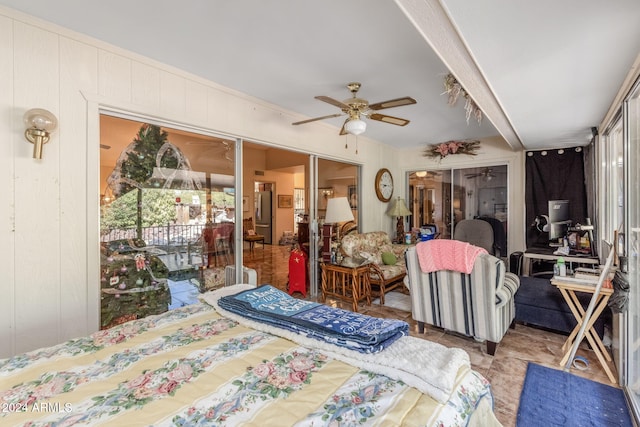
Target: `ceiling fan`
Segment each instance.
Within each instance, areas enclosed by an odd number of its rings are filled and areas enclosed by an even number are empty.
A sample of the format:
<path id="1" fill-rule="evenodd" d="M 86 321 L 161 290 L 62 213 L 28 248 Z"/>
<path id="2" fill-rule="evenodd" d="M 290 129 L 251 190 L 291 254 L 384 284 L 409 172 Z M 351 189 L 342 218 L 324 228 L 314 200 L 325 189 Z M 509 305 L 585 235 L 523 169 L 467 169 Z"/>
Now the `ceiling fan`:
<path id="1" fill-rule="evenodd" d="M 432 179 L 438 176 L 443 175 L 439 172 L 430 170 L 424 170 L 420 171 L 416 171 L 414 175 L 418 178 L 425 178 Z"/>
<path id="2" fill-rule="evenodd" d="M 379 110 L 413 104 L 417 103 L 412 97 L 404 97 L 376 103 L 370 105 L 367 100 L 357 97 L 357 93 L 362 85 L 357 82 L 353 82 L 346 85 L 352 94 L 352 97 L 343 101 L 339 101 L 327 96 L 317 96 L 314 98 L 323 101 L 340 108 L 342 112 L 292 123 L 294 125 L 298 125 L 324 119 L 338 117 L 346 114 L 348 117 L 341 128 L 340 135 L 350 133 L 356 135 L 363 133 L 366 129 L 366 122 L 362 121 L 362 117 L 374 120 L 401 126 L 407 125 L 410 121 L 405 119 L 382 114 L 375 112 Z"/>
<path id="3" fill-rule="evenodd" d="M 232 162 L 234 153 L 232 152 L 233 147 L 232 143 L 224 140 L 190 140 L 185 142 L 187 146 L 199 146 L 199 156 L 205 155 L 207 157 L 211 157 L 211 153 L 215 153 L 215 155 L 219 155 L 226 160 Z"/>
<path id="4" fill-rule="evenodd" d="M 465 177 L 469 179 L 478 177 L 482 177 L 483 179 L 490 180 L 496 177 L 496 172 L 494 172 L 493 168 L 487 167 L 476 173 L 466 174 Z"/>

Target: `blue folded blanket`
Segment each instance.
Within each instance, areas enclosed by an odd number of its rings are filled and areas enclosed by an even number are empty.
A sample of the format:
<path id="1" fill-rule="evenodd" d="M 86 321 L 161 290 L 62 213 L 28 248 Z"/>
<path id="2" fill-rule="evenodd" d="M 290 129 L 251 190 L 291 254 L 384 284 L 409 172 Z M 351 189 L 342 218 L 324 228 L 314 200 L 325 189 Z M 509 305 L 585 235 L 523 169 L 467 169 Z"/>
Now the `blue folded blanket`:
<path id="1" fill-rule="evenodd" d="M 322 304 L 294 298 L 270 285 L 263 285 L 259 287 L 220 298 L 217 304 L 223 309 L 242 316 L 344 347 L 364 353 L 375 353 L 382 350 L 403 335 L 408 335 L 408 326 L 406 322 L 394 319 L 382 319 L 328 306 Z"/>

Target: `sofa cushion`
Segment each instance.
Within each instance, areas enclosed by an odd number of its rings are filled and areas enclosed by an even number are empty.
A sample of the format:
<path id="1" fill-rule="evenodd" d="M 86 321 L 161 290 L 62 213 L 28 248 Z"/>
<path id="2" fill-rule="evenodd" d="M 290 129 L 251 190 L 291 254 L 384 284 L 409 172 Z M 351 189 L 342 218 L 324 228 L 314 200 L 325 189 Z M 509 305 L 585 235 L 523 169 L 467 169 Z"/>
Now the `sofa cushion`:
<path id="1" fill-rule="evenodd" d="M 391 252 L 397 257 L 397 264 L 404 264 L 404 253 L 409 246 L 401 244 L 392 244 L 387 232 L 378 231 L 373 232 L 361 233 L 353 233 L 343 237 L 341 244 L 341 250 L 346 257 L 359 257 L 367 259 L 379 265 L 384 264 L 382 260 L 382 253 L 387 252 Z"/>
<path id="2" fill-rule="evenodd" d="M 369 232 L 367 233 L 353 233 L 343 237 L 341 244 L 341 248 L 345 255 L 349 257 L 357 257 L 364 253 L 380 256 L 382 248 L 391 244 L 390 238 L 388 236 L 386 232 Z"/>
<path id="3" fill-rule="evenodd" d="M 396 255 L 392 252 L 383 252 L 381 256 L 382 260 L 385 265 L 394 265 L 397 263 L 397 259 Z"/>
<path id="4" fill-rule="evenodd" d="M 356 258 L 358 257 L 366 259 L 368 261 L 378 265 L 383 264 L 382 259 L 382 253 L 381 253 L 377 251 L 373 252 L 368 252 L 362 251 L 358 254 L 356 254 Z"/>
<path id="5" fill-rule="evenodd" d="M 375 264 L 377 270 L 372 269 L 371 280 L 378 281 L 385 280 L 388 284 L 397 280 L 400 285 L 400 280 L 406 273 L 405 252 L 409 246 L 401 244 L 392 244 L 387 232 L 377 231 L 364 233 L 353 233 L 344 237 L 341 242 L 341 250 L 346 257 L 363 258 Z M 394 254 L 396 262 L 392 264 L 384 264 L 382 257 L 384 253 Z"/>
<path id="6" fill-rule="evenodd" d="M 406 269 L 404 265 L 397 264 L 393 265 L 387 265 L 383 264 L 378 267 L 382 271 L 383 277 L 386 280 L 406 274 Z M 372 276 L 373 279 L 378 279 L 377 274 L 373 273 Z"/>

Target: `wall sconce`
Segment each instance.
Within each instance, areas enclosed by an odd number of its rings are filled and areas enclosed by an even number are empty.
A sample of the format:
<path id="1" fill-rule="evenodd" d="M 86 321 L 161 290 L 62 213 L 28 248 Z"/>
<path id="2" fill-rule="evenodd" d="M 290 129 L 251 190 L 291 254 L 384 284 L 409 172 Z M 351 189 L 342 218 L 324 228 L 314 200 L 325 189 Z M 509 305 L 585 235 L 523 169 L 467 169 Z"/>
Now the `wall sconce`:
<path id="1" fill-rule="evenodd" d="M 53 132 L 57 126 L 57 117 L 47 110 L 37 108 L 28 110 L 23 116 L 23 120 L 26 126 L 25 137 L 28 141 L 34 144 L 33 158 L 38 159 L 42 159 L 42 151 L 43 145 L 49 141 L 50 132 Z"/>

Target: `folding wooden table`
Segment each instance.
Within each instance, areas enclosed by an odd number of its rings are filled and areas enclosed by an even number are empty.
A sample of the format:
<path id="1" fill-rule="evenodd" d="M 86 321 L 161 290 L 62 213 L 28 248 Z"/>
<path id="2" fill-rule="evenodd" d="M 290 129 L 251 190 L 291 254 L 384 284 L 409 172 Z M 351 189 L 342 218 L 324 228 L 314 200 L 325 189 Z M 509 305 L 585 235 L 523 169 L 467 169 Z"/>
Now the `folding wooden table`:
<path id="1" fill-rule="evenodd" d="M 564 278 L 555 276 L 551 279 L 551 283 L 559 289 L 570 309 L 577 321 L 577 324 L 562 347 L 562 349 L 565 353 L 559 365 L 565 366 L 571 354 L 572 347 L 580 329 L 583 324 L 585 315 L 585 310 L 575 294 L 577 292 L 581 292 L 594 294 L 596 289 L 596 284 L 570 277 Z M 613 289 L 602 287 L 596 301 L 595 307 L 593 312 L 587 323 L 584 334 L 599 361 L 611 382 L 615 384 L 616 379 L 607 363 L 613 360 L 593 327 L 595 322 L 607 306 L 608 301 L 613 293 Z"/>

